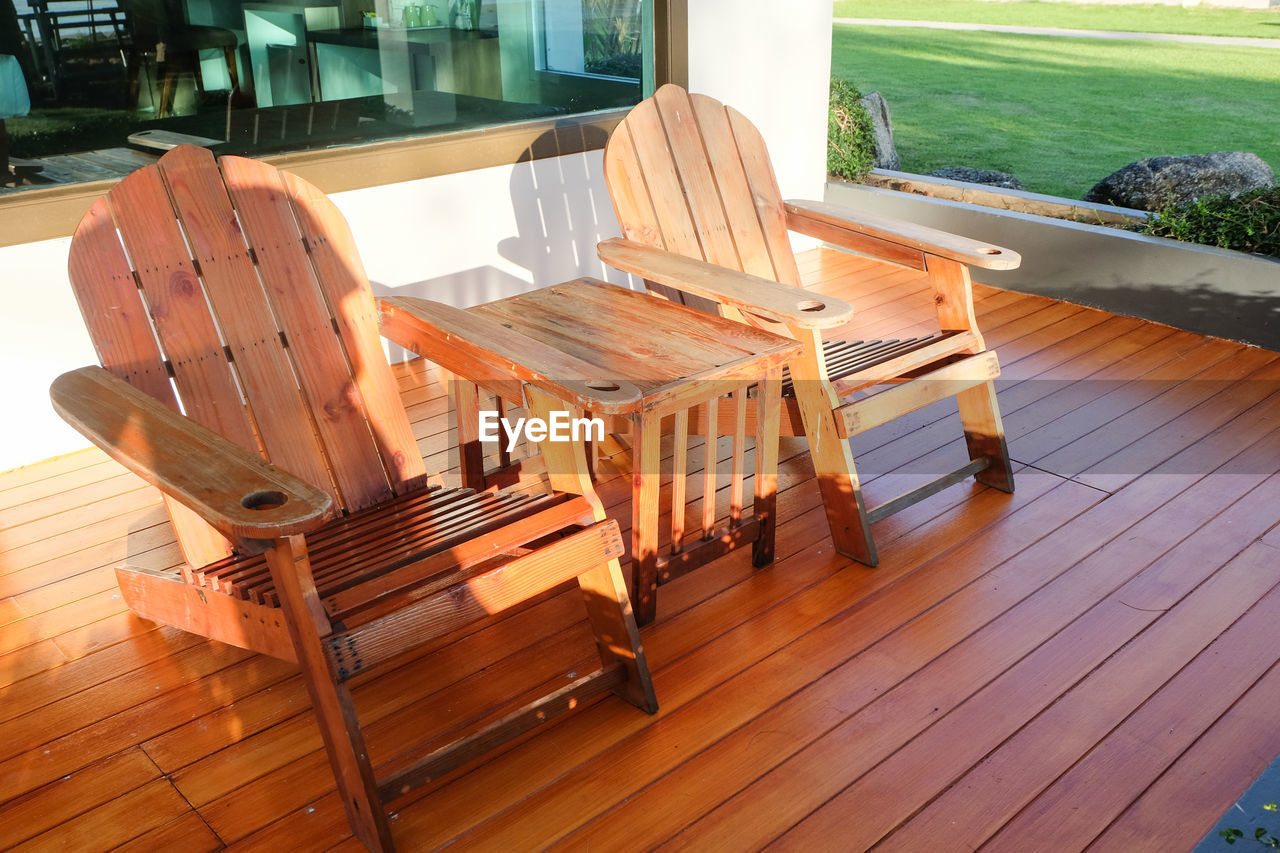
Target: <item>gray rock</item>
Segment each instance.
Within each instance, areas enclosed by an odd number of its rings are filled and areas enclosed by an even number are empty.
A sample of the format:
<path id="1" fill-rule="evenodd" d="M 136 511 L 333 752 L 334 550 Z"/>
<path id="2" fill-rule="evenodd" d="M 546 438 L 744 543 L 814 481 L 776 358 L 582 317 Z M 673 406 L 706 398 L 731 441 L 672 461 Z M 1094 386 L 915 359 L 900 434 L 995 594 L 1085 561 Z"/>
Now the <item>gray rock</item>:
<path id="1" fill-rule="evenodd" d="M 1168 203 L 1188 203 L 1205 197 L 1224 194 L 1234 196 L 1247 191 L 1275 186 L 1275 177 L 1269 165 L 1251 152 L 1216 152 L 1202 155 L 1164 156 L 1148 158 L 1127 165 L 1098 182 L 1084 197 L 1085 201 L 1103 203 L 1143 210 L 1156 210 Z"/>
<path id="2" fill-rule="evenodd" d="M 993 170 L 962 167 L 946 167 L 929 172 L 930 176 L 940 177 L 945 179 L 993 186 L 1007 189 L 1022 190 L 1023 186 L 1017 178 L 1011 174 Z"/>
<path id="3" fill-rule="evenodd" d="M 899 170 L 901 165 L 894 142 L 891 117 L 887 104 L 878 91 L 874 91 L 862 97 L 861 102 L 871 119 L 874 136 L 875 156 L 873 164 L 875 168 Z"/>

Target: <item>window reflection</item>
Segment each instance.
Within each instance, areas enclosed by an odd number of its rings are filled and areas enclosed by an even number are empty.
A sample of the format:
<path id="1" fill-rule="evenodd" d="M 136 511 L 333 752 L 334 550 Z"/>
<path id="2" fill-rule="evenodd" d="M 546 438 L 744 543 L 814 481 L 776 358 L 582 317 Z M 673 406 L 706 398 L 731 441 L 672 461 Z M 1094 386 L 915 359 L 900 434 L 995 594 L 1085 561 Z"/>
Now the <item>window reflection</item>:
<path id="1" fill-rule="evenodd" d="M 0 156 L 2 191 L 118 176 L 147 162 L 167 146 L 190 140 L 223 153 L 262 153 L 433 133 L 633 105 L 652 87 L 652 25 L 647 0 L 131 0 L 0 0 Z"/>

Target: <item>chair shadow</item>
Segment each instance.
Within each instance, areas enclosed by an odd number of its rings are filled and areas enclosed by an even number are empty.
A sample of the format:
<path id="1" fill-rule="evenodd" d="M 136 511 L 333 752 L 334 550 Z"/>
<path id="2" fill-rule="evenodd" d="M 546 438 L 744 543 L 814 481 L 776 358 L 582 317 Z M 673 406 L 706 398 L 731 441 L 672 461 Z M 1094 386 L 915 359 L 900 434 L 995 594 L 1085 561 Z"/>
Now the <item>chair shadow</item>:
<path id="1" fill-rule="evenodd" d="M 1146 318 L 1196 332 L 1245 342 L 1280 352 L 1280 294 L 1244 294 L 1223 292 L 1205 284 L 1170 291 L 1166 288 L 1134 286 L 1122 287 L 1072 287 L 1069 293 L 1049 294 L 1081 304 L 1100 307 L 1113 312 Z"/>
<path id="2" fill-rule="evenodd" d="M 499 242 L 498 251 L 503 258 L 528 270 L 536 287 L 544 287 L 582 276 L 598 278 L 627 287 L 635 287 L 630 276 L 607 268 L 596 255 L 596 245 L 602 240 L 618 236 L 621 232 L 605 186 L 602 151 L 609 134 L 597 127 L 564 120 L 538 137 L 518 158 L 510 179 L 510 197 L 517 224 L 517 235 Z"/>

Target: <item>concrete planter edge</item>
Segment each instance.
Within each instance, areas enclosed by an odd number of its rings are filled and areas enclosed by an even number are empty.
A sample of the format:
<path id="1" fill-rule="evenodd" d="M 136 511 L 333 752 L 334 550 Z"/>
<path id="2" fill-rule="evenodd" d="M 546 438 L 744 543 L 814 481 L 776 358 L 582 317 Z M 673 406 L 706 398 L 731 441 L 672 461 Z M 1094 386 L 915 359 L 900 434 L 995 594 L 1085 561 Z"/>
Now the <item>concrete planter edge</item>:
<path id="1" fill-rule="evenodd" d="M 976 271 L 975 279 L 997 287 L 1053 297 L 1280 351 L 1280 259 L 1142 235 L 1120 229 L 834 180 L 827 183 L 826 201 L 871 211 L 1005 246 L 1023 255 L 1021 268 L 1010 271 Z M 1064 205 L 1080 204 L 1063 198 Z"/>

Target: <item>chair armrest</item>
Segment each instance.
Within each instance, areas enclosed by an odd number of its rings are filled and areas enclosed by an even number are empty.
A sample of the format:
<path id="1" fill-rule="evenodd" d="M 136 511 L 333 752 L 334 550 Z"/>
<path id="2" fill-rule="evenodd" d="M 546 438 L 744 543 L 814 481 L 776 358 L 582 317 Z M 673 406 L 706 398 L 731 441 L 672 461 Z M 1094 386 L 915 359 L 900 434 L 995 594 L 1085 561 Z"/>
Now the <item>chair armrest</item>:
<path id="1" fill-rule="evenodd" d="M 861 235 L 926 254 L 949 259 L 975 267 L 997 270 L 1015 269 L 1020 265 L 1021 257 L 1017 252 L 928 227 L 888 217 L 822 202 L 803 200 L 790 200 L 785 203 L 788 227 L 792 230 L 838 245 L 874 254 L 876 249 L 867 247 L 865 239 L 857 239 Z"/>
<path id="2" fill-rule="evenodd" d="M 524 399 L 521 383 L 527 383 L 573 405 L 599 413 L 617 413 L 631 410 L 643 395 L 638 387 L 619 378 L 601 376 L 602 369 L 521 333 L 487 317 L 428 299 L 395 296 L 379 298 L 381 335 L 454 373 L 510 400 Z"/>
<path id="3" fill-rule="evenodd" d="M 175 500 L 194 511 L 230 539 L 268 539 L 307 532 L 322 526 L 334 513 L 333 499 L 325 492 L 264 461 L 259 456 L 178 413 L 100 367 L 90 366 L 64 373 L 53 382 L 49 391 L 53 407 L 65 420 L 113 458 Z"/>
<path id="4" fill-rule="evenodd" d="M 855 310 L 846 302 L 799 288 L 620 238 L 613 238 L 597 244 L 600 259 L 613 267 L 697 296 L 735 307 L 747 313 L 791 326 L 814 329 L 835 327 L 847 323 Z"/>

